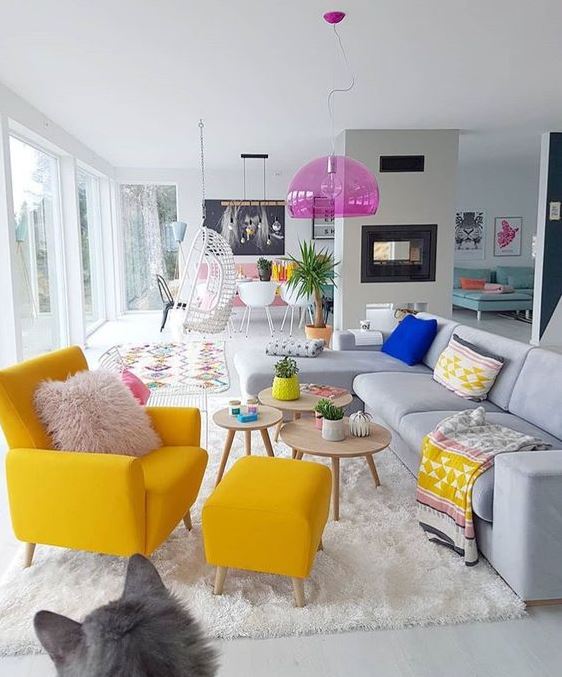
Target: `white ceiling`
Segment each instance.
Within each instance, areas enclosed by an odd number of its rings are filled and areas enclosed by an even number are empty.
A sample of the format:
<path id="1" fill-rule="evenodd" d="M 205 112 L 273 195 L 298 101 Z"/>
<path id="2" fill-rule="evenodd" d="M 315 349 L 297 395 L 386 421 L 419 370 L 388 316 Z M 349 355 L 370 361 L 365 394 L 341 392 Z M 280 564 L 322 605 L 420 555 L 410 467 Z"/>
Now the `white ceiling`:
<path id="1" fill-rule="evenodd" d="M 329 125 L 324 98 L 331 84 L 336 47 L 330 29 L 321 19 L 322 12 L 334 8 L 319 0 L 73 0 L 0 0 L 0 80 L 116 166 L 190 167 L 198 163 L 198 117 L 206 120 L 209 162 L 218 167 L 239 167 L 239 152 L 270 152 L 270 168 L 285 168 L 329 149 Z M 466 161 L 489 155 L 514 158 L 538 156 L 540 132 L 558 128 L 562 119 L 562 88 L 560 84 L 562 3 L 558 0 L 346 0 L 335 5 L 349 13 L 340 30 L 358 78 L 355 91 L 336 102 L 336 128 L 459 128 L 466 131 L 461 148 Z"/>

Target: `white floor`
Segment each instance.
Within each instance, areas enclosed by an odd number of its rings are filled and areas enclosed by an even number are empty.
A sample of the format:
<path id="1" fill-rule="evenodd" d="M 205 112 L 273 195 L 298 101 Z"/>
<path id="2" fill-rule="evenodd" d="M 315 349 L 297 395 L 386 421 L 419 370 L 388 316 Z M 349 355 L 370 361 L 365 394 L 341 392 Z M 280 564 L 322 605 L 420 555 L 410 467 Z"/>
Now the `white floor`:
<path id="1" fill-rule="evenodd" d="M 339 677 L 343 675 L 357 677 L 448 677 L 453 674 L 457 677 L 559 677 L 562 673 L 562 607 L 531 608 L 527 618 L 518 621 L 411 629 L 396 631 L 356 632 L 337 635 L 321 635 L 270 640 L 239 640 L 217 643 L 223 659 L 219 677 L 293 677 Z M 170 340 L 169 333 L 159 334 L 159 315 L 148 313 L 128 316 L 116 322 L 107 323 L 88 340 L 88 360 L 94 365 L 101 352 L 115 343 L 161 340 Z M 489 315 L 479 323 L 471 311 L 459 311 L 454 313 L 457 320 L 500 334 L 528 342 L 530 334 L 530 325 Z M 48 657 L 41 655 L 0 659 L 0 677 L 44 676 L 55 674 Z M 239 334 L 227 342 L 227 358 L 229 362 L 232 394 L 240 392 L 231 363 L 232 356 L 239 348 L 251 346 L 261 350 L 267 335 L 266 324 L 264 319 L 255 323 L 248 339 Z M 0 486 L 0 570 L 12 559 L 18 547 L 11 530 L 5 493 L 5 483 L 2 479 Z M 275 322 L 279 326 L 281 317 L 276 309 Z"/>

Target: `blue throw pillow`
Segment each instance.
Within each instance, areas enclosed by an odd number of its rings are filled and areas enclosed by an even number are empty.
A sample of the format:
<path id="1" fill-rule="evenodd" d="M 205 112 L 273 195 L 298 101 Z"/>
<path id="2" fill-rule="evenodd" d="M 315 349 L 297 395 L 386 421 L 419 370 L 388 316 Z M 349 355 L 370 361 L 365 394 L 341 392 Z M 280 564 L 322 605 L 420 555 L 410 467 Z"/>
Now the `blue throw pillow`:
<path id="1" fill-rule="evenodd" d="M 412 315 L 407 315 L 400 323 L 386 340 L 380 350 L 385 353 L 411 366 L 420 363 L 430 347 L 437 333 L 437 321 L 434 319 L 426 320 L 417 318 Z"/>

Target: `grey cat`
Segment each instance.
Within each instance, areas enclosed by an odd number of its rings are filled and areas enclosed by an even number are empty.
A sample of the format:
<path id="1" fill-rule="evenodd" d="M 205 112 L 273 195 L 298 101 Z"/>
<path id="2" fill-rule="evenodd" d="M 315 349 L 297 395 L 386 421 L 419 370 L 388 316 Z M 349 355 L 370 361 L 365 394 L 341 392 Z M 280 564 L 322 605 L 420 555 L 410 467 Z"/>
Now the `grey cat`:
<path id="1" fill-rule="evenodd" d="M 166 588 L 152 563 L 140 555 L 134 555 L 129 561 L 122 597 L 90 613 L 82 624 L 50 611 L 40 611 L 35 615 L 34 624 L 38 638 L 54 662 L 60 677 L 214 677 L 218 668 L 217 654 L 203 636 L 198 624 Z"/>

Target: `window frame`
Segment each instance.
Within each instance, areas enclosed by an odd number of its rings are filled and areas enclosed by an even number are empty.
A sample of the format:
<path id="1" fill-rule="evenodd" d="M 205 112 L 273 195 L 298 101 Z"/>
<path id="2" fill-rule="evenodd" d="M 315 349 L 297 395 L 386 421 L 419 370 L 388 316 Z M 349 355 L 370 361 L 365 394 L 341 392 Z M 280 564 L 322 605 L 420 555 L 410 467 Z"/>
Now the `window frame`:
<path id="1" fill-rule="evenodd" d="M 148 178 L 138 179 L 133 176 L 128 179 L 126 175 L 120 177 L 115 183 L 116 188 L 115 195 L 116 231 L 118 235 L 117 240 L 119 268 L 120 270 L 119 280 L 120 294 L 120 312 L 124 315 L 131 314 L 154 313 L 162 313 L 160 309 L 147 310 L 133 309 L 129 309 L 127 303 L 126 274 L 125 239 L 125 234 L 122 209 L 121 192 L 122 185 L 139 185 L 174 186 L 176 193 L 176 216 L 179 221 L 180 189 L 179 182 L 174 180 L 163 180 L 156 178 Z"/>

